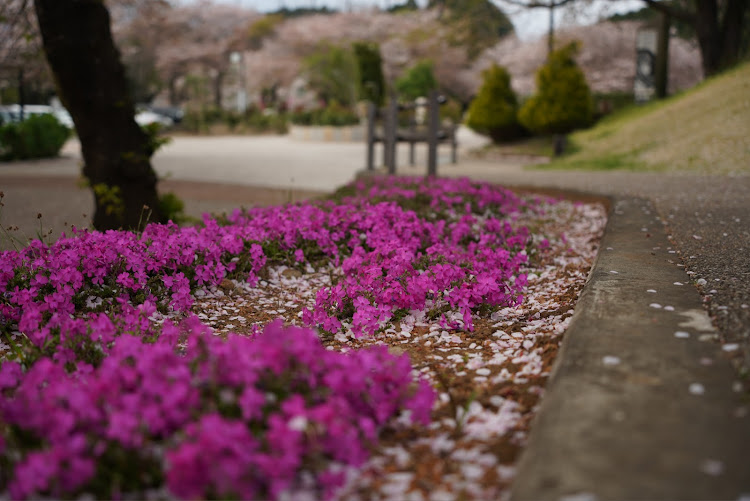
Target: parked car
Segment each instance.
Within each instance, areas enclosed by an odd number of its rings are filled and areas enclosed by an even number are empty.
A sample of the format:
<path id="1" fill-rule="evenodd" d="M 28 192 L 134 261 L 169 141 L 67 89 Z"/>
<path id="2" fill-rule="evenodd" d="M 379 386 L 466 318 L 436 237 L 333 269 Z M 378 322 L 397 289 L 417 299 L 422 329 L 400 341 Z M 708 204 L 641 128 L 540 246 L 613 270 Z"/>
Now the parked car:
<path id="1" fill-rule="evenodd" d="M 66 109 L 44 105 L 30 104 L 23 106 L 23 115 L 25 118 L 36 115 L 51 114 L 56 117 L 61 124 L 71 129 L 75 128 L 72 118 Z M 0 123 L 15 123 L 21 121 L 21 106 L 18 104 L 12 104 L 10 105 L 0 106 Z"/>
<path id="2" fill-rule="evenodd" d="M 163 127 L 168 127 L 172 126 L 174 122 L 171 118 L 154 112 L 149 110 L 143 110 L 136 113 L 135 119 L 137 123 L 141 126 L 149 125 L 155 123 L 157 123 Z"/>
<path id="3" fill-rule="evenodd" d="M 26 118 L 34 115 L 51 114 L 57 118 L 60 123 L 71 129 L 75 127 L 71 116 L 67 110 L 61 107 L 55 107 L 44 105 L 29 104 L 23 106 L 23 113 Z M 172 126 L 174 122 L 172 118 L 155 112 L 148 109 L 141 109 L 136 113 L 135 120 L 141 126 L 157 123 L 164 127 L 168 127 Z M 12 104 L 10 105 L 0 106 L 0 124 L 5 123 L 12 123 L 19 122 L 21 118 L 21 110 L 19 104 Z"/>
<path id="4" fill-rule="evenodd" d="M 184 116 L 184 112 L 181 108 L 172 106 L 149 106 L 148 109 L 153 112 L 158 114 L 169 118 L 176 124 L 181 122 Z"/>

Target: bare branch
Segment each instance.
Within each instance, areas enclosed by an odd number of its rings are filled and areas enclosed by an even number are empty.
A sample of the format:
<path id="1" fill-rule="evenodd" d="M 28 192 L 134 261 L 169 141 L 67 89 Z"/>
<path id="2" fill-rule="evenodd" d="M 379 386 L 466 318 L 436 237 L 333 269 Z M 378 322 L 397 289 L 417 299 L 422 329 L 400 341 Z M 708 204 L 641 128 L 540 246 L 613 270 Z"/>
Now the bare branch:
<path id="1" fill-rule="evenodd" d="M 503 3 L 525 8 L 557 8 L 576 1 L 577 0 L 546 0 L 548 1 L 540 0 L 498 0 Z"/>

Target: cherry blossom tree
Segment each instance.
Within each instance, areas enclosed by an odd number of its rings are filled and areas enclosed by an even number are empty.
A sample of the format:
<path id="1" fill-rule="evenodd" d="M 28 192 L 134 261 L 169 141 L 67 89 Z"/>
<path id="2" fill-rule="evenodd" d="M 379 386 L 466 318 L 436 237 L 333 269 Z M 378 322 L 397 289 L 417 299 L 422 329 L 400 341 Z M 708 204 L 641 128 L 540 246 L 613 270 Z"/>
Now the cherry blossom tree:
<path id="1" fill-rule="evenodd" d="M 634 49 L 636 36 L 640 23 L 632 21 L 618 23 L 608 22 L 593 25 L 563 29 L 558 34 L 558 39 L 562 44 L 578 39 L 581 43 L 581 49 L 576 59 L 586 76 L 588 83 L 594 93 L 631 92 L 635 71 Z M 534 91 L 534 75 L 537 68 L 543 64 L 547 56 L 547 48 L 544 40 L 524 42 L 512 35 L 487 52 L 473 65 L 477 72 L 494 64 L 506 67 L 512 76 L 512 85 L 516 92 L 522 95 L 531 95 Z M 670 63 L 669 72 L 670 92 L 686 89 L 698 83 L 703 78 L 699 50 L 687 40 L 676 38 L 670 42 Z"/>
<path id="2" fill-rule="evenodd" d="M 746 22 L 750 12 L 750 2 L 742 0 L 641 0 L 649 7 L 686 23 L 693 27 L 699 44 L 703 70 L 707 77 L 739 62 L 743 49 L 747 47 L 749 35 Z M 548 44 L 551 51 L 553 42 L 553 33 L 554 9 L 579 3 L 590 3 L 591 0 L 498 0 L 505 5 L 512 5 L 524 8 L 548 8 L 550 13 L 550 26 Z M 622 0 L 609 0 L 613 5 Z"/>
<path id="3" fill-rule="evenodd" d="M 23 104 L 25 100 L 25 94 L 31 86 L 40 94 L 47 94 L 54 88 L 50 73 L 44 58 L 41 40 L 34 16 L 33 4 L 32 0 L 6 0 L 0 4 L 0 81 L 4 82 L 3 87 L 7 86 L 16 90 L 16 100 Z"/>
<path id="4" fill-rule="evenodd" d="M 157 66 L 160 74 L 171 90 L 170 97 L 176 101 L 178 82 L 189 74 L 196 74 L 210 81 L 211 105 L 221 108 L 224 82 L 231 68 L 230 55 L 235 49 L 236 32 L 246 26 L 250 20 L 259 17 L 259 13 L 232 5 L 213 3 L 207 0 L 173 7 L 165 20 L 162 33 L 165 40 L 159 47 L 157 54 Z"/>

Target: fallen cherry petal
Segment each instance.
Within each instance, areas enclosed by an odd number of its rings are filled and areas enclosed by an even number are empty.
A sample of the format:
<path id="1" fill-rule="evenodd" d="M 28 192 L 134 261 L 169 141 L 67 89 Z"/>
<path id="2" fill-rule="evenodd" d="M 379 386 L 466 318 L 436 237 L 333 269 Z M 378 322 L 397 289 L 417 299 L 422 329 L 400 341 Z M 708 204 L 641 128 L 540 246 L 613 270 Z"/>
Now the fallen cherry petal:
<path id="1" fill-rule="evenodd" d="M 708 475 L 715 476 L 721 475 L 724 470 L 724 465 L 721 461 L 713 459 L 707 459 L 702 463 L 700 467 L 700 471 Z"/>
<path id="2" fill-rule="evenodd" d="M 702 395 L 705 393 L 705 389 L 703 385 L 699 383 L 691 383 L 689 387 L 689 392 L 694 395 Z"/>
<path id="3" fill-rule="evenodd" d="M 602 359 L 603 364 L 606 366 L 610 366 L 619 365 L 621 362 L 620 358 L 615 356 L 604 356 Z"/>

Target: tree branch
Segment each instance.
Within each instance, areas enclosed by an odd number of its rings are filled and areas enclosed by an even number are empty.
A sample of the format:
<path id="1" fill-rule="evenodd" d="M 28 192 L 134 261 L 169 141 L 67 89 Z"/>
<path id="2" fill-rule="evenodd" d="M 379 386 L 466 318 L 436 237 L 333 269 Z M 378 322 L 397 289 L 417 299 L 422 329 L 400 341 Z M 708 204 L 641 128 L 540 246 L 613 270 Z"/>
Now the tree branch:
<path id="1" fill-rule="evenodd" d="M 670 5 L 660 1 L 654 0 L 641 0 L 650 8 L 665 13 L 670 16 L 690 24 L 694 24 L 696 19 L 696 13 Z"/>
<path id="2" fill-rule="evenodd" d="M 499 0 L 500 2 L 526 8 L 557 8 L 573 2 L 577 0 L 550 0 L 545 2 L 544 0 Z"/>

